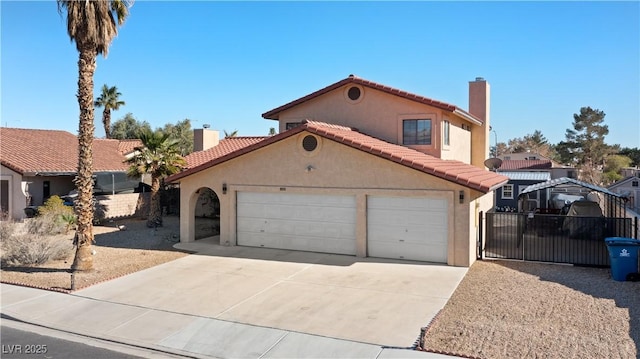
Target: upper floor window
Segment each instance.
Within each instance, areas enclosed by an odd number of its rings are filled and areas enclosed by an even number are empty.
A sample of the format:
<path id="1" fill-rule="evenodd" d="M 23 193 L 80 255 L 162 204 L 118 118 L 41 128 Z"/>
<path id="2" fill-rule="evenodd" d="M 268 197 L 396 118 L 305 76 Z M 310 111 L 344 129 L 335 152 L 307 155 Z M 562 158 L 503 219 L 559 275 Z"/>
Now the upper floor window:
<path id="1" fill-rule="evenodd" d="M 287 122 L 286 124 L 286 128 L 284 129 L 288 130 L 296 127 L 300 125 L 302 123 L 300 122 Z"/>
<path id="2" fill-rule="evenodd" d="M 639 182 L 637 181 L 632 181 L 632 187 L 637 187 L 639 186 Z"/>
<path id="3" fill-rule="evenodd" d="M 450 122 L 445 120 L 445 121 L 442 122 L 443 132 L 443 145 L 448 146 L 450 145 Z"/>
<path id="4" fill-rule="evenodd" d="M 403 145 L 431 145 L 431 119 L 410 119 L 408 120 L 403 120 Z"/>

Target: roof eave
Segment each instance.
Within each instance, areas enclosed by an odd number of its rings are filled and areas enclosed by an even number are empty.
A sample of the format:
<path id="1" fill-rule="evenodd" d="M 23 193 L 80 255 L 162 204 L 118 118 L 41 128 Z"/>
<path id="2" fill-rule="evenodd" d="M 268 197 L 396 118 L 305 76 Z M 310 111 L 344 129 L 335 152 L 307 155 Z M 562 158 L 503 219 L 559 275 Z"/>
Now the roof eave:
<path id="1" fill-rule="evenodd" d="M 479 126 L 481 126 L 484 124 L 481 120 L 470 114 L 458 108 L 457 108 L 452 112 L 456 115 L 470 122 Z"/>

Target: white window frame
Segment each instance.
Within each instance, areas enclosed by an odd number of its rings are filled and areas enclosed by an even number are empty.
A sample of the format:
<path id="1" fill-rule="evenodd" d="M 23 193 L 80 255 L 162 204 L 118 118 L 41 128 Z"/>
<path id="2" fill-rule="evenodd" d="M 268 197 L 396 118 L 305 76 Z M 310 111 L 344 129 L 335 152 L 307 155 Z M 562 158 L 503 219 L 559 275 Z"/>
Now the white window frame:
<path id="1" fill-rule="evenodd" d="M 443 147 L 445 146 L 449 146 L 450 144 L 450 122 L 447 120 L 443 120 L 442 123 L 442 139 Z"/>
<path id="2" fill-rule="evenodd" d="M 514 185 L 512 184 L 504 184 L 502 188 L 502 199 L 514 199 Z M 508 196 L 504 193 L 509 193 L 509 196 Z"/>

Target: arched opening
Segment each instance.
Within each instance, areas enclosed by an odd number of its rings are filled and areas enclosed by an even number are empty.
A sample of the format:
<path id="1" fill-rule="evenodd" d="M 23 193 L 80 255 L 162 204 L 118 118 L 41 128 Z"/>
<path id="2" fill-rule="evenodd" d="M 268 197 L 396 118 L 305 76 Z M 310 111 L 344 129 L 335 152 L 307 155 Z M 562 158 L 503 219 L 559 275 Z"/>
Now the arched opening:
<path id="1" fill-rule="evenodd" d="M 195 204 L 194 216 L 195 236 L 195 240 L 207 239 L 208 240 L 219 243 L 220 227 L 220 202 L 218 196 L 211 188 L 204 187 L 197 190 L 198 197 Z"/>

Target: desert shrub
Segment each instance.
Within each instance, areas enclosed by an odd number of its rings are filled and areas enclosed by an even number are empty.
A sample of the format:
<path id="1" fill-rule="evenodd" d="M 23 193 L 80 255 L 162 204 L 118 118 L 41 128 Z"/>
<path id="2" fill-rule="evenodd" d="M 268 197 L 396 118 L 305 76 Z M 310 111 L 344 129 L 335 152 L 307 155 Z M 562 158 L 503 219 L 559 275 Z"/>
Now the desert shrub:
<path id="1" fill-rule="evenodd" d="M 46 200 L 43 206 L 38 206 L 38 215 L 40 216 L 52 214 L 60 216 L 65 215 L 74 215 L 73 207 L 65 205 L 63 199 L 56 195 L 53 195 Z"/>
<path id="2" fill-rule="evenodd" d="M 10 237 L 15 233 L 17 225 L 16 223 L 10 220 L 6 220 L 8 221 L 0 221 L 0 241 L 4 241 L 2 240 L 7 239 Z"/>
<path id="3" fill-rule="evenodd" d="M 29 233 L 42 235 L 66 233 L 76 224 L 76 216 L 72 207 L 64 205 L 63 200 L 58 196 L 54 195 L 47 199 L 43 206 L 38 207 L 38 216 L 29 221 L 27 227 Z"/>
<path id="4" fill-rule="evenodd" d="M 62 214 L 52 213 L 46 213 L 46 214 L 35 217 L 26 221 L 26 232 L 30 234 L 43 236 L 52 235 L 62 234 L 67 232 L 67 225 L 62 218 Z"/>
<path id="5" fill-rule="evenodd" d="M 12 223 L 12 228 L 2 232 L 4 234 L 0 238 L 0 264 L 2 267 L 13 266 L 21 266 L 40 265 L 45 263 L 50 260 L 58 260 L 68 258 L 74 249 L 71 240 L 58 238 L 40 233 L 29 233 L 27 224 L 21 229 L 17 223 Z"/>

